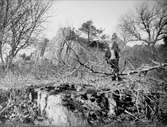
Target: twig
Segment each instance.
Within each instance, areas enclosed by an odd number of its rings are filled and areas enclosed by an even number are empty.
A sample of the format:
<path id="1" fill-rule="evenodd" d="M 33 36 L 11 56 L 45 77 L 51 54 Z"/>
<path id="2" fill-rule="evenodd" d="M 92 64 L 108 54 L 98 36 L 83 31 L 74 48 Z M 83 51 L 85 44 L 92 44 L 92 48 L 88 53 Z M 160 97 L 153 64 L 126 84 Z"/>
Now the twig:
<path id="1" fill-rule="evenodd" d="M 128 111 L 126 109 L 124 112 L 132 116 L 136 119 L 138 120 L 140 118 L 138 118 Z"/>
<path id="2" fill-rule="evenodd" d="M 12 106 L 10 100 L 7 105 L 0 111 L 0 117 L 2 113 L 6 110 L 13 106 L 13 104 Z"/>

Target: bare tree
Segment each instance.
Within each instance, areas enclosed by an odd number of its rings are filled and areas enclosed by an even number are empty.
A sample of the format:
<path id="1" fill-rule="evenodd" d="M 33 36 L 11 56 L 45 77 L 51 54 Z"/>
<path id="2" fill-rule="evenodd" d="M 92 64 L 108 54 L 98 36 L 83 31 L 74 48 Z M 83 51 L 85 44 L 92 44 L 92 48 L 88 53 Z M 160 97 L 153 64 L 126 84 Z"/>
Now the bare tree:
<path id="1" fill-rule="evenodd" d="M 0 5 L 0 7 L 2 11 L 0 13 L 1 17 L 0 26 L 0 36 L 1 34 L 0 43 L 0 53 L 1 61 L 4 67 L 4 68 L 9 69 L 11 65 L 13 60 L 17 54 L 20 50 L 25 48 L 31 44 L 33 40 L 33 37 L 42 29 L 41 24 L 46 21 L 46 16 L 44 15 L 49 8 L 51 4 L 49 3 L 52 1 L 44 0 L 1 0 Z M 5 45 L 8 45 L 9 49 L 7 54 L 5 56 L 3 52 L 3 51 Z"/>
<path id="2" fill-rule="evenodd" d="M 136 7 L 136 12 L 132 15 L 127 15 L 123 17 L 122 17 L 120 25 L 121 32 L 123 33 L 124 39 L 125 40 L 128 42 L 129 41 L 144 41 L 148 46 L 153 45 L 158 41 L 162 39 L 163 39 L 163 37 L 167 35 L 167 11 L 159 6 L 159 3 L 154 1 L 153 3 L 153 0 L 150 4 L 150 2 L 146 2 L 137 8 Z M 126 36 L 126 40 L 125 38 Z"/>

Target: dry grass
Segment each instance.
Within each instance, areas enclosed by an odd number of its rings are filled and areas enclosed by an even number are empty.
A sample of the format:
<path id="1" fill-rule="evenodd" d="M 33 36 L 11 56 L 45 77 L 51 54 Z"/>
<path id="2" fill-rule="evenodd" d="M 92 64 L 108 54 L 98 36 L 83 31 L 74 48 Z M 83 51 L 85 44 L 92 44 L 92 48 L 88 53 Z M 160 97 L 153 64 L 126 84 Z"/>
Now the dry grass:
<path id="1" fill-rule="evenodd" d="M 3 88 L 13 88 L 24 87 L 24 86 L 29 84 L 30 83 L 34 82 L 35 80 L 35 79 L 32 75 L 28 74 L 26 76 L 13 74 L 12 72 L 8 72 L 3 78 L 1 76 L 0 83 L 1 86 L 0 87 Z"/>

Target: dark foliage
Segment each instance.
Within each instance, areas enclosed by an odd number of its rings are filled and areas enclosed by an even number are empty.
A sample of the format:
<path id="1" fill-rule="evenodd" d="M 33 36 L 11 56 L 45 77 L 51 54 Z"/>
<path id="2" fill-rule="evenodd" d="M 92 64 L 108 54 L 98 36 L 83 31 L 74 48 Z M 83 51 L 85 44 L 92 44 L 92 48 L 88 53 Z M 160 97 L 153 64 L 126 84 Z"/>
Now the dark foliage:
<path id="1" fill-rule="evenodd" d="M 5 92 L 5 94 L 1 93 L 0 95 L 2 99 L 1 103 L 0 104 L 3 108 L 1 111 L 0 119 L 5 121 L 8 120 L 17 122 L 28 123 L 33 123 L 34 119 L 36 119 L 37 115 L 37 103 L 32 100 L 32 96 L 30 96 L 35 94 L 30 94 L 34 91 L 33 90 L 32 88 L 27 88 L 25 89 L 11 89 Z"/>

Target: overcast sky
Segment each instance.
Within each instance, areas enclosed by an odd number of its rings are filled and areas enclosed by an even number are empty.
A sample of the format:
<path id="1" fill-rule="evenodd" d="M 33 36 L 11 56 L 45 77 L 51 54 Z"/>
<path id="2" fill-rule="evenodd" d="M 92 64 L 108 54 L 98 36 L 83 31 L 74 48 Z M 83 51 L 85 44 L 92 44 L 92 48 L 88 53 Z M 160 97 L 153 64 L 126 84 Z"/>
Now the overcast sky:
<path id="1" fill-rule="evenodd" d="M 105 33 L 112 35 L 113 32 L 117 32 L 117 26 L 120 20 L 121 16 L 127 13 L 131 13 L 136 6 L 143 2 L 144 1 L 138 0 L 84 0 L 58 0 L 56 1 L 55 1 L 53 6 L 48 13 L 49 16 L 51 16 L 48 21 L 45 25 L 46 29 L 43 36 L 44 36 L 50 39 L 54 37 L 55 36 L 58 29 L 58 28 L 66 26 L 73 26 L 77 28 L 80 27 L 83 22 L 88 20 L 92 20 L 97 27 L 100 28 L 100 27 L 105 29 Z"/>

